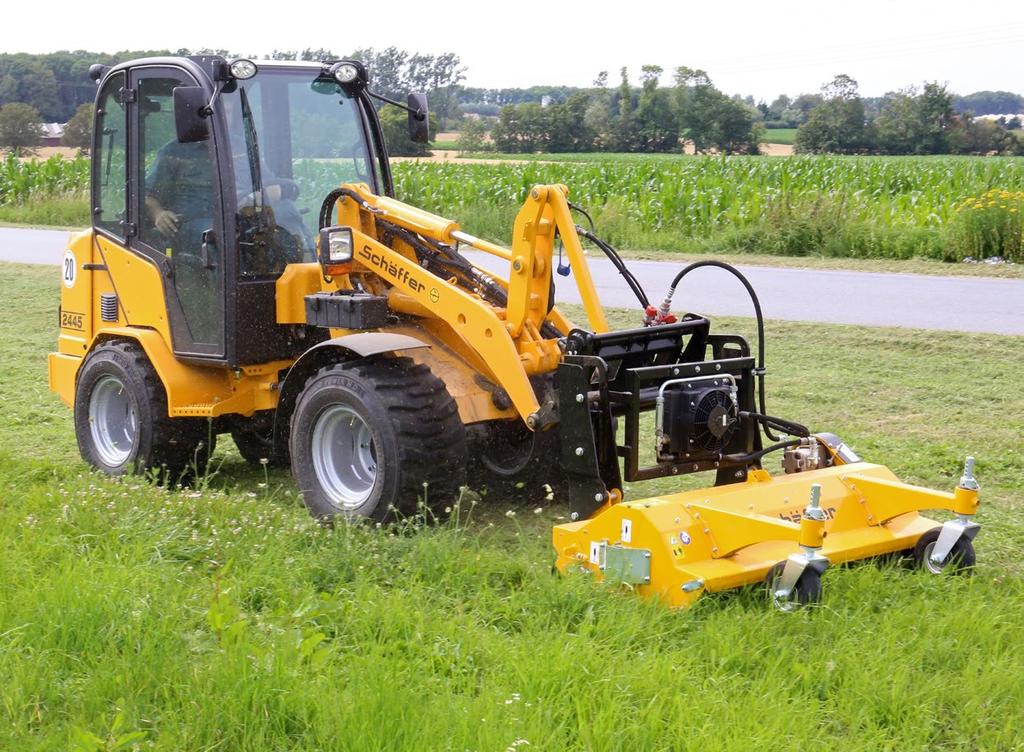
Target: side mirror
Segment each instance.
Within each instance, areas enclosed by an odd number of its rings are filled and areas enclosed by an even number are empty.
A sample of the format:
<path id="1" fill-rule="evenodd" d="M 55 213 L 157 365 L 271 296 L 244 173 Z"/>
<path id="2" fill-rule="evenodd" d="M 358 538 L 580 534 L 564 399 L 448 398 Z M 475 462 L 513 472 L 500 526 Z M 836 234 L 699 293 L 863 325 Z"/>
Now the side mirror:
<path id="1" fill-rule="evenodd" d="M 209 139 L 208 109 L 208 97 L 200 86 L 183 86 L 174 88 L 172 92 L 177 140 L 182 143 L 190 143 L 203 141 Z"/>
<path id="2" fill-rule="evenodd" d="M 426 95 L 421 92 L 413 92 L 408 95 L 407 102 L 409 108 L 408 123 L 409 137 L 413 142 L 422 143 L 427 143 L 429 139 L 428 101 Z"/>

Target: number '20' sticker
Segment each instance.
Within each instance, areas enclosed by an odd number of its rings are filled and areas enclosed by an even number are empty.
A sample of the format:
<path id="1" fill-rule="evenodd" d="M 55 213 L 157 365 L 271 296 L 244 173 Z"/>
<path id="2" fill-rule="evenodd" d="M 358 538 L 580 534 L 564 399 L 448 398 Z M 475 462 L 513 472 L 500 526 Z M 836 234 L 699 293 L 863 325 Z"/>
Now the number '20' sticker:
<path id="1" fill-rule="evenodd" d="M 62 277 L 63 283 L 67 288 L 71 288 L 75 285 L 77 274 L 77 263 L 75 255 L 71 250 L 67 250 L 64 255 L 62 265 Z"/>

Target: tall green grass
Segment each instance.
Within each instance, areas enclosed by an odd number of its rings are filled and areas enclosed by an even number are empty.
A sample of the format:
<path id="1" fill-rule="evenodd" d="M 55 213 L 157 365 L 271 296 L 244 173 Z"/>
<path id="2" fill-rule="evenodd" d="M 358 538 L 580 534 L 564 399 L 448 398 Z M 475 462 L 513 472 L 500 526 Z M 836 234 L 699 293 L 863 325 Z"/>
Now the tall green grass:
<path id="1" fill-rule="evenodd" d="M 956 482 L 964 454 L 975 452 L 983 491 L 978 571 L 973 578 L 936 577 L 874 562 L 827 571 L 823 605 L 798 614 L 775 614 L 754 589 L 707 596 L 690 611 L 672 612 L 628 592 L 596 586 L 579 576 L 551 576 L 550 526 L 566 517 L 559 501 L 536 512 L 513 499 L 465 499 L 457 518 L 446 524 L 320 528 L 310 521 L 286 472 L 248 468 L 223 436 L 210 476 L 195 488 L 163 490 L 137 478 L 109 479 L 89 472 L 77 457 L 70 413 L 46 388 L 45 353 L 54 346 L 59 282 L 56 270 L 1 264 L 6 305 L 0 308 L 0 357 L 7 366 L 0 392 L 0 750 L 113 750 L 119 739 L 142 750 L 789 750 L 1019 750 L 1024 688 L 1023 454 L 1024 394 L 1016 388 L 1024 338 L 769 322 L 770 412 L 804 420 L 817 430 L 834 429 L 866 457 L 887 462 L 905 479 L 947 489 Z M 750 331 L 747 319 L 715 323 L 720 331 Z M 664 478 L 654 491 L 679 484 Z"/>

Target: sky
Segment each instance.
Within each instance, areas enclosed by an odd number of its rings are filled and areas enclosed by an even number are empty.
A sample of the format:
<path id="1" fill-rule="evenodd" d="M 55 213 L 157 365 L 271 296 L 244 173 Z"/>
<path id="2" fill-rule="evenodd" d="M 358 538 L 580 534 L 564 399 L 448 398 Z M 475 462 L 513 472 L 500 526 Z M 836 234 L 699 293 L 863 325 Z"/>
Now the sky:
<path id="1" fill-rule="evenodd" d="M 0 21 L 0 52 L 47 52 L 65 48 L 111 52 L 127 48 L 223 48 L 251 53 L 320 47 L 344 53 L 356 48 L 392 46 L 425 53 L 456 52 L 466 67 L 466 86 L 511 87 L 545 84 L 590 85 L 600 71 L 607 70 L 612 84 L 619 82 L 619 69 L 626 65 L 635 84 L 642 64 L 664 67 L 663 84 L 671 83 L 670 72 L 679 65 L 705 69 L 720 89 L 769 101 L 781 93 L 815 92 L 838 72 L 857 78 L 862 96 L 872 96 L 934 79 L 960 94 L 985 89 L 1024 92 L 1024 1 L 988 0 L 979 3 L 864 0 L 849 2 L 795 0 L 786 4 L 738 1 L 726 2 L 533 2 L 505 3 L 458 0 L 441 2 L 329 3 L 294 2 L 280 6 L 266 0 L 256 3 L 177 0 L 161 4 L 108 0 L 98 4 L 52 0 L 41 7 L 29 2 L 9 2 Z"/>

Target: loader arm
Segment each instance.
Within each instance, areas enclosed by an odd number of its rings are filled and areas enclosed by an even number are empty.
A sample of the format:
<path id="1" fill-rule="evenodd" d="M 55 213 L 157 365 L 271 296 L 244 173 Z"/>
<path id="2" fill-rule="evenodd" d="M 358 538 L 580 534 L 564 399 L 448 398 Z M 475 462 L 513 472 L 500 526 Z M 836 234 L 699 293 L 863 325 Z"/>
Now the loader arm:
<path id="1" fill-rule="evenodd" d="M 441 319 L 478 357 L 487 376 L 507 393 L 515 409 L 531 429 L 549 422 L 550 404 L 545 415 L 529 376 L 553 372 L 563 359 L 558 341 L 572 326 L 553 306 L 552 272 L 556 235 L 562 240 L 593 332 L 607 332 L 606 321 L 569 208 L 566 186 L 537 186 L 531 190 L 515 221 L 511 251 L 463 233 L 459 224 L 388 197 L 376 195 L 364 184 L 345 185 L 336 205 L 339 224 L 353 229 L 352 275 L 368 274 L 383 280 L 389 288 L 388 298 L 419 317 Z M 394 225 L 427 239 L 454 247 L 463 244 L 507 260 L 510 264 L 509 280 L 495 280 L 507 293 L 507 303 L 501 309 L 477 293 L 424 268 L 408 243 L 395 242 L 390 246 L 382 242 L 382 223 Z M 337 282 L 324 282 L 323 291 L 337 290 Z M 480 275 L 493 279 L 492 273 L 475 267 Z"/>

